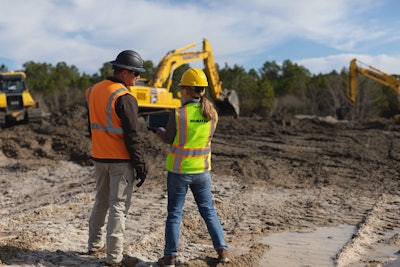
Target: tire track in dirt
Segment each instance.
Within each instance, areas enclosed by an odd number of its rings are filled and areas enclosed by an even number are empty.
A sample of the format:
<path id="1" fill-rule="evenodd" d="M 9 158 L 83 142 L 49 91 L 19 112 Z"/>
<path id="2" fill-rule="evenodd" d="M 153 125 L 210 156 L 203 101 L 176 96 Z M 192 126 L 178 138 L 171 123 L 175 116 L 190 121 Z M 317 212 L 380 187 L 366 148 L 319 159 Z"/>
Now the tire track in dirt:
<path id="1" fill-rule="evenodd" d="M 398 133 L 372 129 L 356 128 L 350 131 L 346 130 L 346 126 L 336 128 L 331 125 L 325 128 L 312 125 L 309 129 L 303 128 L 298 132 L 289 127 L 287 132 L 282 128 L 278 136 L 273 132 L 255 132 L 245 138 L 235 137 L 233 142 L 240 152 L 239 157 L 243 162 L 236 161 L 232 169 L 245 176 L 257 177 L 258 172 L 251 169 L 254 163 L 264 168 L 264 175 L 260 175 L 258 180 L 251 179 L 253 185 L 265 188 L 275 185 L 290 188 L 304 189 L 304 195 L 309 197 L 305 198 L 300 193 L 297 199 L 278 199 L 287 203 L 286 214 L 290 214 L 290 219 L 283 221 L 282 210 L 275 211 L 264 206 L 262 214 L 268 218 L 265 223 L 268 228 L 259 223 L 263 233 L 284 230 L 279 226 L 284 225 L 285 230 L 292 230 L 345 223 L 355 226 L 371 209 L 383 191 L 389 195 L 398 193 L 399 183 L 397 178 L 399 174 L 398 155 L 399 147 L 396 141 L 400 137 Z M 235 149 L 231 147 L 227 149 L 218 149 L 217 157 L 226 157 L 228 164 Z M 232 140 L 232 136 L 220 133 L 217 139 L 216 145 L 228 145 Z M 251 153 L 243 153 L 243 147 L 250 147 Z M 272 192 L 276 196 L 278 192 Z"/>
<path id="2" fill-rule="evenodd" d="M 400 248 L 400 231 L 399 227 L 400 219 L 400 195 L 390 195 L 383 193 L 376 202 L 373 207 L 358 225 L 356 233 L 352 237 L 336 256 L 336 266 L 340 267 L 353 266 L 362 266 L 370 264 L 377 263 L 374 252 L 377 248 L 382 247 L 382 243 L 389 243 Z M 396 259 L 393 256 L 391 257 L 387 257 L 387 261 Z"/>
<path id="3" fill-rule="evenodd" d="M 55 204 L 61 205 L 67 202 L 71 202 L 76 192 L 80 192 L 86 186 L 94 184 L 94 180 L 90 179 L 91 174 L 89 170 L 83 172 L 79 165 L 69 162 L 61 162 L 59 165 L 38 167 L 37 169 L 25 172 L 14 171 L 14 173 L 11 177 L 5 170 L 0 176 L 0 181 L 3 185 L 0 197 L 0 210 L 5 211 L 12 216 L 29 212 L 35 209 Z M 9 162 L 3 169 L 9 169 L 16 165 L 15 161 L 7 161 Z M 14 184 L 18 186 L 12 186 Z"/>
<path id="4" fill-rule="evenodd" d="M 43 167 L 27 172 L 14 171 L 15 175 L 20 178 L 18 187 L 8 187 L 18 189 L 22 192 L 16 191 L 6 195 L 8 199 L 0 202 L 1 211 L 8 210 L 8 216 L 2 217 L 0 224 L 0 252 L 3 263 L 19 266 L 35 266 L 39 265 L 48 266 L 90 266 L 89 262 L 93 263 L 93 259 L 86 260 L 77 256 L 77 250 L 86 248 L 86 244 L 82 244 L 82 237 L 87 235 L 87 211 L 93 200 L 89 193 L 94 184 L 89 178 L 92 171 L 91 167 L 83 167 L 70 162 L 60 162 L 58 166 Z M 8 176 L 0 176 L 0 181 L 6 180 Z"/>
<path id="5" fill-rule="evenodd" d="M 166 183 L 159 190 L 152 193 L 138 196 L 134 201 L 138 206 L 133 205 L 128 219 L 130 223 L 127 226 L 128 233 L 126 251 L 129 254 L 134 255 L 149 264 L 154 264 L 154 260 L 159 258 L 163 255 L 164 237 L 164 228 L 165 224 L 167 203 L 166 192 Z M 215 254 L 212 244 L 204 223 L 197 209 L 193 196 L 189 190 L 186 198 L 182 222 L 181 231 L 179 261 L 184 262 L 190 266 L 196 266 L 199 257 L 206 259 L 211 255 Z M 213 176 L 212 190 L 217 211 L 220 212 L 222 203 L 230 203 L 239 189 L 240 186 L 233 177 L 223 176 Z M 146 221 L 146 225 L 142 224 Z"/>
<path id="6" fill-rule="evenodd" d="M 310 230 L 323 226 L 336 226 L 342 224 L 356 225 L 375 212 L 378 219 L 382 216 L 379 204 L 398 213 L 397 202 L 399 187 L 400 132 L 393 125 L 380 123 L 357 125 L 324 121 L 318 118 L 310 119 L 292 119 L 282 122 L 266 118 L 241 118 L 227 122 L 220 121 L 213 143 L 213 189 L 217 210 L 224 228 L 233 259 L 232 266 L 257 266 L 258 260 L 268 254 L 269 246 L 260 241 L 269 234 L 283 231 Z M 102 256 L 95 258 L 83 255 L 87 248 L 87 225 L 94 198 L 94 180 L 91 167 L 87 160 L 89 141 L 84 135 L 86 128 L 84 110 L 78 108 L 53 117 L 40 126 L 21 126 L 18 130 L 8 129 L 0 131 L 0 144 L 6 148 L 0 156 L 0 252 L 3 263 L 19 266 L 95 266 L 101 262 Z M 144 123 L 142 131 L 150 175 L 144 186 L 134 192 L 133 201 L 127 221 L 126 253 L 142 260 L 143 266 L 150 266 L 162 253 L 166 212 L 166 175 L 164 162 L 168 147 L 146 131 Z M 180 259 L 187 267 L 214 266 L 213 260 L 214 252 L 204 224 L 189 193 L 186 201 L 182 229 Z M 390 213 L 383 221 L 381 227 L 398 228 L 398 215 Z M 373 244 L 397 243 L 395 235 L 389 240 L 374 240 Z M 359 262 L 367 261 L 367 254 L 363 252 L 357 258 Z M 373 238 L 378 238 L 378 229 Z"/>

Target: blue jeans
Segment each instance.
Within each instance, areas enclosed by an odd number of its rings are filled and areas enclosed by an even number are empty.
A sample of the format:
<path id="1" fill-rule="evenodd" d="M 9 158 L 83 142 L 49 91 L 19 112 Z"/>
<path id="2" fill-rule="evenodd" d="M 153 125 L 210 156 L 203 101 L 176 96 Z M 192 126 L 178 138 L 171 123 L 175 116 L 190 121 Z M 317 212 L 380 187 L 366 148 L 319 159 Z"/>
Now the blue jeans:
<path id="1" fill-rule="evenodd" d="M 206 224 L 209 233 L 212 240 L 214 249 L 217 250 L 221 248 L 228 249 L 224 239 L 224 236 L 222 227 L 215 209 L 213 203 L 211 191 L 211 176 L 209 172 L 197 174 L 180 174 L 168 172 L 167 182 L 168 196 L 168 214 L 165 229 L 165 243 L 164 254 L 165 256 L 176 255 L 180 236 L 180 228 L 185 198 L 189 187 L 191 189 L 199 211 Z"/>

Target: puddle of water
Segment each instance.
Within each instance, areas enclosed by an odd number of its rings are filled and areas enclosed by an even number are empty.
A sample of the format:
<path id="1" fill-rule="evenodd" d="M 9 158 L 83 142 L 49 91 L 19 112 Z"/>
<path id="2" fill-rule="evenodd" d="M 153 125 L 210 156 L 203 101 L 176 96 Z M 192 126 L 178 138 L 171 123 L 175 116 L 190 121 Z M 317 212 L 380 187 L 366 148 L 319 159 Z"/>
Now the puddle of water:
<path id="1" fill-rule="evenodd" d="M 382 241 L 383 240 L 390 241 L 393 237 L 395 244 L 391 245 L 390 243 L 383 242 L 379 242 L 379 241 L 375 243 L 364 252 L 364 256 L 363 261 L 366 262 L 378 262 L 382 264 L 378 266 L 391 267 L 400 267 L 400 258 L 398 257 L 399 253 L 398 254 L 399 248 L 396 239 L 398 239 L 398 235 L 400 234 L 400 229 L 397 228 L 392 231 L 387 232 L 380 237 Z M 360 263 L 356 263 L 351 267 L 363 267 L 367 265 Z"/>
<path id="2" fill-rule="evenodd" d="M 400 259 L 397 259 L 393 261 L 390 261 L 387 263 L 382 266 L 384 267 L 399 267 L 400 265 Z"/>
<path id="3" fill-rule="evenodd" d="M 382 262 L 384 267 L 399 267 L 400 265 L 400 258 L 398 257 L 399 253 L 399 249 L 398 245 L 393 244 L 392 246 L 389 242 L 389 244 L 383 244 L 378 242 L 378 243 L 373 246 L 367 254 L 368 255 L 367 260 L 371 261 L 371 262 L 375 261 Z M 397 237 L 400 233 L 400 229 L 398 228 L 396 229 L 388 232 L 383 236 L 382 237 L 383 240 L 387 240 L 393 238 L 397 239 Z"/>
<path id="4" fill-rule="evenodd" d="M 338 252 L 342 247 L 351 237 L 355 230 L 355 227 L 350 225 L 340 225 L 337 227 L 321 227 L 314 231 L 300 232 L 286 232 L 271 234 L 263 239 L 263 243 L 268 244 L 271 248 L 260 261 L 260 265 L 265 267 L 274 266 L 296 267 L 307 266 L 333 267 L 334 263 L 333 259 Z"/>
<path id="5" fill-rule="evenodd" d="M 396 247 L 388 245 L 383 245 L 381 246 L 375 246 L 374 251 L 371 251 L 369 254 L 370 259 L 382 262 L 388 262 L 393 261 L 397 259 L 397 256 L 395 255 L 398 250 Z M 400 265 L 396 265 L 399 266 L 400 266 Z"/>

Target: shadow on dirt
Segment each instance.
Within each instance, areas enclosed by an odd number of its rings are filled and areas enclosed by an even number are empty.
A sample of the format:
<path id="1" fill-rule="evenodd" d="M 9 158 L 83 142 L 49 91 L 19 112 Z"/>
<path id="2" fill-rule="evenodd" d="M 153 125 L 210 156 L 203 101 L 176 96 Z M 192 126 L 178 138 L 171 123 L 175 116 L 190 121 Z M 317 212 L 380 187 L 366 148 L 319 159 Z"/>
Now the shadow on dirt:
<path id="1" fill-rule="evenodd" d="M 37 266 L 39 264 L 46 267 L 61 266 L 99 266 L 104 260 L 90 257 L 84 253 L 75 251 L 66 251 L 56 250 L 55 252 L 49 251 L 30 250 L 28 249 L 11 246 L 2 246 L 0 249 L 0 263 L 7 265 L 16 265 L 20 264 Z"/>

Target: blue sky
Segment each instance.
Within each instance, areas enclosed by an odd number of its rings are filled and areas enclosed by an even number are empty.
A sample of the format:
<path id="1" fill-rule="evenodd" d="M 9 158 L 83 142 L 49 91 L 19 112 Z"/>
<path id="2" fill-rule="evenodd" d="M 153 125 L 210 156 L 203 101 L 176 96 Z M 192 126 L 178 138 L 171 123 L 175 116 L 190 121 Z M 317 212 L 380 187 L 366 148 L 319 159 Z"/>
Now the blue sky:
<path id="1" fill-rule="evenodd" d="M 250 0 L 200 0 L 194 1 L 160 0 L 40 0 L 31 1 L 15 0 L 2 1 L 0 23 L 0 64 L 5 64 L 10 70 L 22 68 L 23 63 L 32 60 L 36 62 L 55 64 L 65 62 L 69 65 L 75 65 L 82 73 L 95 74 L 104 63 L 114 59 L 119 52 L 126 49 L 137 50 L 145 60 L 151 60 L 156 65 L 167 52 L 194 42 L 199 43 L 206 37 L 212 46 L 216 62 L 222 67 L 226 64 L 230 66 L 238 65 L 248 69 L 260 70 L 266 61 L 274 61 L 280 64 L 285 60 L 289 60 L 307 68 L 312 74 L 327 73 L 348 67 L 350 59 L 354 58 L 392 74 L 400 74 L 400 21 L 399 17 L 400 3 L 396 0 Z M 201 67 L 201 61 L 193 64 Z"/>

